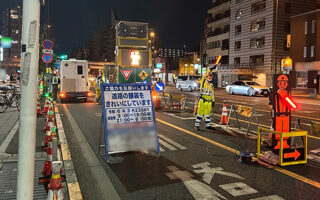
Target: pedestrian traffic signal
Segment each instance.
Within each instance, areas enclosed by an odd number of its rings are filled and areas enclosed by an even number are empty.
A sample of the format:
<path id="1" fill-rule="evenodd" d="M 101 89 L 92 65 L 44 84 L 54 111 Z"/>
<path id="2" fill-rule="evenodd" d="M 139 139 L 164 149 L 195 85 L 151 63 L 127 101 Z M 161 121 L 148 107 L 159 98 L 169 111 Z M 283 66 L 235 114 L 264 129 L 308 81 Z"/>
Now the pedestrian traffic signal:
<path id="1" fill-rule="evenodd" d="M 69 57 L 66 55 L 61 55 L 60 58 L 61 60 L 65 60 Z"/>

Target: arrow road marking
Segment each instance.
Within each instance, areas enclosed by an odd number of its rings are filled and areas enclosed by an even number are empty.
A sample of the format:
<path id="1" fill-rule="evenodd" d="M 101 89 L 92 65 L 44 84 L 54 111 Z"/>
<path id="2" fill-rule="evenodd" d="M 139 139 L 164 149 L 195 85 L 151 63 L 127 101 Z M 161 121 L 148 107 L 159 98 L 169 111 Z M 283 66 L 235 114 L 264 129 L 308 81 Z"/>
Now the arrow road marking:
<path id="1" fill-rule="evenodd" d="M 195 200 L 218 200 L 222 199 L 226 200 L 226 198 L 216 191 L 214 190 L 209 186 L 194 179 L 193 180 L 193 176 L 190 172 L 186 171 L 182 171 L 177 168 L 178 167 L 173 166 L 169 166 L 167 167 L 171 172 L 165 174 L 172 180 L 178 179 L 182 180 L 184 184 L 189 191 L 191 193 Z"/>
<path id="2" fill-rule="evenodd" d="M 300 152 L 295 149 L 295 152 L 290 153 L 286 153 L 284 154 L 284 158 L 294 158 L 294 160 L 298 160 L 296 159 L 301 155 Z"/>
<path id="3" fill-rule="evenodd" d="M 194 170 L 194 172 L 200 174 L 200 173 L 204 173 L 203 178 L 202 178 L 206 183 L 210 184 L 214 175 L 214 174 L 218 174 L 235 178 L 241 179 L 243 180 L 244 178 L 236 174 L 224 171 L 223 171 L 224 169 L 220 167 L 211 168 L 210 165 L 212 165 L 208 162 L 205 162 L 203 163 L 192 165 L 193 168 L 202 168 L 200 169 Z"/>

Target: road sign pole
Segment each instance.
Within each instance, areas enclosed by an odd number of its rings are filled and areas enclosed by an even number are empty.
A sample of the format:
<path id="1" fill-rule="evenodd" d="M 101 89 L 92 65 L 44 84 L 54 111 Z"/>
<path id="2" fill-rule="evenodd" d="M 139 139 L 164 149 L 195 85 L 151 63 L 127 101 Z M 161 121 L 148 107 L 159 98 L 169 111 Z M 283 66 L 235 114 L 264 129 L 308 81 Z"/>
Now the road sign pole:
<path id="1" fill-rule="evenodd" d="M 22 47 L 22 51 L 21 66 L 22 70 L 21 85 L 21 106 L 20 113 L 19 134 L 18 157 L 17 193 L 17 199 L 31 200 L 33 199 L 34 181 L 34 176 L 36 140 L 36 120 L 37 116 L 36 111 L 36 98 L 39 52 L 39 38 L 40 16 L 40 0 L 23 0 Z"/>

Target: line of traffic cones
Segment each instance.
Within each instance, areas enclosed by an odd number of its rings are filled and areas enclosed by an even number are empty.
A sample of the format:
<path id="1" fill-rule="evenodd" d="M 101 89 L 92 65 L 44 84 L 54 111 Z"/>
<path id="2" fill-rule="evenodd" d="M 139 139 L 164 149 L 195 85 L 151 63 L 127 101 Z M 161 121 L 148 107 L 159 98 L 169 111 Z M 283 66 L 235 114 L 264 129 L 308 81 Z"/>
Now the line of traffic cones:
<path id="1" fill-rule="evenodd" d="M 50 200 L 56 199 L 59 200 L 64 200 L 62 188 L 64 187 L 61 182 L 65 180 L 65 176 L 61 175 L 62 171 L 62 163 L 60 159 L 60 152 L 58 142 L 58 137 L 56 133 L 57 129 L 56 128 L 56 123 L 55 119 L 53 102 L 50 98 L 46 98 L 45 103 L 44 111 L 43 113 L 45 117 L 45 126 L 43 130 L 45 134 L 44 140 L 42 144 L 42 149 L 46 151 L 46 159 L 41 173 L 44 176 L 39 178 L 39 183 L 44 185 L 45 188 L 48 193 L 47 199 Z"/>
<path id="2" fill-rule="evenodd" d="M 228 123 L 228 113 L 227 108 L 225 100 L 223 103 L 223 107 L 222 112 L 220 124 L 223 125 L 227 125 Z"/>

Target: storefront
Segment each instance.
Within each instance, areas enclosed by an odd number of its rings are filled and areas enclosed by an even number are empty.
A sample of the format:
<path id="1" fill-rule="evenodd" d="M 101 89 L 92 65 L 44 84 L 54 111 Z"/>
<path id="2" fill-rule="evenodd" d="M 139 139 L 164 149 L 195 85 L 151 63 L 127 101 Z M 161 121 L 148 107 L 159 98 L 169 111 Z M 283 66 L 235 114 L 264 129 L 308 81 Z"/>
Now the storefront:
<path id="1" fill-rule="evenodd" d="M 299 88 L 303 89 L 304 88 L 314 88 L 316 89 L 318 94 L 319 94 L 320 88 L 320 61 L 315 61 L 317 62 L 299 62 L 295 63 L 296 81 L 296 87 Z"/>
<path id="2" fill-rule="evenodd" d="M 228 86 L 227 85 L 232 83 L 238 80 L 251 80 L 254 78 L 252 70 L 248 69 L 221 69 L 223 70 L 218 70 L 218 86 L 219 88 L 224 87 Z"/>

